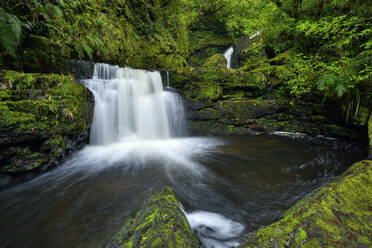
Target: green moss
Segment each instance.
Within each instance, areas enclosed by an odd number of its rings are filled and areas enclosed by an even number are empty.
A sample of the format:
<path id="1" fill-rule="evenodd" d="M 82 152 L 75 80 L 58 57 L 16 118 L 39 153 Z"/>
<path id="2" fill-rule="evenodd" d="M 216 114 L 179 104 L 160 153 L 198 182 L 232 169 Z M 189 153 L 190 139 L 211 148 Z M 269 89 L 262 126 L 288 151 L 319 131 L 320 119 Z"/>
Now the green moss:
<path id="1" fill-rule="evenodd" d="M 193 95 L 196 96 L 205 93 L 199 91 L 205 91 L 202 86 L 195 88 L 195 86 L 202 85 L 207 85 L 208 87 L 212 85 L 219 88 L 221 92 L 229 91 L 232 92 L 239 90 L 246 92 L 256 92 L 258 88 L 256 78 L 253 74 L 236 70 L 229 70 L 218 68 L 213 68 L 209 67 L 199 68 L 186 67 L 182 68 L 173 69 L 169 70 L 170 74 L 170 80 L 171 86 L 176 88 L 182 91 L 187 93 L 190 89 L 194 91 Z"/>
<path id="2" fill-rule="evenodd" d="M 285 213 L 283 219 L 269 226 L 260 229 L 240 246 L 243 247 L 261 247 L 265 246 L 290 247 L 369 247 L 371 244 L 369 240 L 361 237 L 369 237 L 372 231 L 371 220 L 370 221 L 371 212 L 370 207 L 372 203 L 371 195 L 372 191 L 371 185 L 372 181 L 372 161 L 365 160 L 353 165 L 348 171 L 338 178 L 332 183 L 320 189 L 299 202 Z"/>
<path id="3" fill-rule="evenodd" d="M 217 68 L 226 69 L 227 65 L 227 61 L 223 54 L 215 54 L 207 59 L 205 63 L 203 65 L 204 67 L 208 67 Z"/>
<path id="4" fill-rule="evenodd" d="M 179 204 L 172 191 L 169 187 L 165 187 L 161 192 L 153 193 L 146 200 L 134 219 L 130 219 L 118 233 L 114 242 L 107 247 L 143 248 L 152 247 L 200 247 L 200 243 L 193 234 L 181 209 Z"/>
<path id="5" fill-rule="evenodd" d="M 47 167 L 53 165 L 55 160 L 59 158 L 73 139 L 81 135 L 86 135 L 87 129 L 89 128 L 92 116 L 91 95 L 89 91 L 82 85 L 77 83 L 70 77 L 51 74 L 47 75 L 41 74 L 28 74 L 11 71 L 0 71 L 0 85 L 8 90 L 0 90 L 0 132 L 1 144 L 11 148 L 20 144 L 25 147 L 33 147 L 31 155 L 27 150 L 15 148 L 15 152 L 0 151 L 0 164 L 11 165 L 6 167 L 0 166 L 4 171 L 21 171 L 30 170 L 44 164 Z M 16 155 L 19 159 L 13 159 Z M 31 156 L 32 153 L 39 155 Z M 38 145 L 34 145 L 35 141 Z"/>

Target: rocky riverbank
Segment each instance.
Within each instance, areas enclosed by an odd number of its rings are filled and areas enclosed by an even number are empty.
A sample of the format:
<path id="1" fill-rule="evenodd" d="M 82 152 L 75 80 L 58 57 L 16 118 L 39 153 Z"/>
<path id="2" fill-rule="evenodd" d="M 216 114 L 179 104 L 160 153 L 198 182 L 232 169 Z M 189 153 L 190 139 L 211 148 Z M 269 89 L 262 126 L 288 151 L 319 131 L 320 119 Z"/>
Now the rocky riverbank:
<path id="1" fill-rule="evenodd" d="M 0 186 L 5 186 L 16 181 L 20 181 L 53 167 L 68 153 L 79 147 L 82 143 L 86 143 L 89 136 L 89 130 L 93 113 L 93 98 L 89 90 L 82 85 L 75 82 L 72 77 L 52 74 L 28 74 L 5 70 L 0 72 L 0 170 Z"/>
<path id="2" fill-rule="evenodd" d="M 178 68 L 170 70 L 170 78 L 171 86 L 177 89 L 183 96 L 186 103 L 190 132 L 199 135 L 245 135 L 261 133 L 270 133 L 276 131 L 299 132 L 315 135 L 322 135 L 335 137 L 361 138 L 366 137 L 366 129 L 365 125 L 369 110 L 363 109 L 352 123 L 346 123 L 342 110 L 336 103 L 329 102 L 325 103 L 321 96 L 314 95 L 313 97 L 299 101 L 292 102 L 285 85 L 279 80 L 274 80 L 267 84 L 263 84 L 259 74 L 254 72 L 246 72 L 239 70 L 229 70 L 222 68 L 201 67 L 197 68 L 188 67 L 184 68 Z"/>

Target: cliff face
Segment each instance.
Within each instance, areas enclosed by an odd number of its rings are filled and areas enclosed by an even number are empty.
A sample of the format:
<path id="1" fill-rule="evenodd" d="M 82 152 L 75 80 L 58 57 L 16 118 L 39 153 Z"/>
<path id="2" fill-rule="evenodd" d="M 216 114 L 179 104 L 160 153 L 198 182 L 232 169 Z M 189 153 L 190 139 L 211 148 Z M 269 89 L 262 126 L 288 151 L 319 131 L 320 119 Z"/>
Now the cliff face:
<path id="1" fill-rule="evenodd" d="M 67 153 L 75 149 L 82 143 L 87 142 L 93 111 L 92 96 L 88 89 L 76 82 L 70 77 L 51 74 L 27 74 L 11 71 L 0 71 L 0 159 L 1 187 L 12 181 L 13 176 L 28 172 L 44 171 L 53 166 Z"/>

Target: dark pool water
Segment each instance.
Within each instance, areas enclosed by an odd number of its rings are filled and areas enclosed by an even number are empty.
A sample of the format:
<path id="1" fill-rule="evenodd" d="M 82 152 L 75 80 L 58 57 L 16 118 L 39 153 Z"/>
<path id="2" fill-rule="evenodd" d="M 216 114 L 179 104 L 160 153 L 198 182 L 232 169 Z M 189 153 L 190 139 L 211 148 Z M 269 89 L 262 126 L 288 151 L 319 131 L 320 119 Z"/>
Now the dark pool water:
<path id="1" fill-rule="evenodd" d="M 366 156 L 366 150 L 360 145 L 337 140 L 303 138 L 299 139 L 277 136 L 254 136 L 241 138 L 194 138 L 155 142 L 125 143 L 103 147 L 88 147 L 72 156 L 65 164 L 54 170 L 31 181 L 10 189 L 0 192 L 0 247 L 28 247 L 32 248 L 55 247 L 105 247 L 127 218 L 135 213 L 147 190 L 160 188 L 166 185 L 170 185 L 187 212 L 202 211 L 216 213 L 226 218 L 244 225 L 244 231 L 238 239 L 264 225 L 278 220 L 283 212 L 309 192 L 329 182 L 336 176 L 345 171 L 350 165 Z"/>

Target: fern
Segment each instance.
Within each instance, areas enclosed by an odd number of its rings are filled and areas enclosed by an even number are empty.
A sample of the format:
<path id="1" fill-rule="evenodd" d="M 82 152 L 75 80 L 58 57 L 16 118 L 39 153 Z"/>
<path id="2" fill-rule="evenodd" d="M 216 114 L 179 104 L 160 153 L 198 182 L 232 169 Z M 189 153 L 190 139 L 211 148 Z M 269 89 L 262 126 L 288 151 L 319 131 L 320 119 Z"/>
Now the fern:
<path id="1" fill-rule="evenodd" d="M 82 47 L 85 52 L 88 56 L 90 60 L 93 60 L 93 49 L 88 45 L 86 41 L 83 41 L 82 43 Z"/>
<path id="2" fill-rule="evenodd" d="M 18 18 L 17 16 L 10 14 L 6 12 L 1 8 L 0 9 L 0 44 L 1 46 L 6 52 L 10 54 L 14 54 L 16 49 L 20 44 L 21 43 L 22 31 L 22 23 Z"/>

